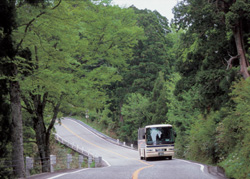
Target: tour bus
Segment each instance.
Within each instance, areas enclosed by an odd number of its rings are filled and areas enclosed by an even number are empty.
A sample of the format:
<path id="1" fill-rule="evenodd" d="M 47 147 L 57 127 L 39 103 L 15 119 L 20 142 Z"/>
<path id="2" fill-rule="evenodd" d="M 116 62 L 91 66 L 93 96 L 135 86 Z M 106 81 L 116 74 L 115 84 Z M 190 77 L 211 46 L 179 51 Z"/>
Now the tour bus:
<path id="1" fill-rule="evenodd" d="M 171 160 L 174 155 L 174 139 L 176 135 L 175 134 L 173 130 L 172 125 L 168 124 L 160 124 L 158 125 L 149 125 L 144 127 L 146 128 L 139 128 L 138 133 L 138 149 L 140 158 L 146 160 L 151 157 L 165 157 Z"/>

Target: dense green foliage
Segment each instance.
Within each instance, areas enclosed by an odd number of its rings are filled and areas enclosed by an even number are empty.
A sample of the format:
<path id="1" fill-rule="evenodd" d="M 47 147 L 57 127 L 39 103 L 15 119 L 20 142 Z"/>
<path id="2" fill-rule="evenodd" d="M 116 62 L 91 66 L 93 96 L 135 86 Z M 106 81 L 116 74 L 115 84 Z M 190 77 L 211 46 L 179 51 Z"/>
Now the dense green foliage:
<path id="1" fill-rule="evenodd" d="M 121 77 L 118 72 L 126 67 L 126 62 L 132 55 L 132 47 L 137 43 L 137 39 L 141 37 L 142 31 L 136 24 L 135 16 L 132 9 L 122 9 L 116 6 L 110 6 L 108 1 L 100 1 L 96 3 L 89 1 L 63 1 L 56 1 L 33 3 L 22 1 L 12 4 L 17 24 L 11 33 L 11 37 L 10 42 L 18 53 L 12 53 L 11 63 L 9 59 L 10 56 L 3 54 L 1 57 L 3 68 L 9 63 L 16 67 L 15 75 L 12 80 L 20 84 L 22 103 L 16 106 L 23 106 L 24 130 L 24 137 L 25 155 L 35 155 L 33 141 L 37 144 L 39 156 L 43 164 L 42 171 L 49 171 L 49 165 L 46 165 L 50 154 L 50 142 L 51 134 L 55 120 L 64 114 L 65 115 L 72 113 L 81 113 L 86 110 L 97 111 L 98 116 L 102 116 L 103 111 L 106 107 L 108 99 L 104 87 L 113 82 L 121 80 Z M 11 71 L 5 73 L 1 73 L 1 77 L 3 84 L 3 91 L 8 83 L 4 80 L 9 78 Z M 8 123 L 8 119 L 4 120 L 1 116 L 1 122 Z M 7 123 L 1 132 L 6 132 Z M 4 95 L 8 94 L 3 93 L 3 102 L 7 100 Z M 1 45 L 5 42 L 3 37 Z"/>
<path id="2" fill-rule="evenodd" d="M 113 113 L 111 115 L 115 130 L 121 137 L 121 139 L 132 142 L 136 141 L 136 134 L 139 127 L 152 123 L 152 120 L 158 123 L 162 123 L 166 121 L 166 113 L 165 104 L 167 100 L 164 92 L 165 88 L 164 84 L 168 74 L 170 74 L 173 66 L 174 60 L 172 55 L 168 55 L 169 50 L 172 45 L 171 38 L 167 38 L 167 36 L 170 32 L 170 28 L 167 19 L 159 14 L 157 11 L 139 10 L 134 7 L 129 8 L 133 9 L 137 15 L 137 25 L 144 29 L 144 35 L 133 49 L 133 56 L 131 60 L 127 60 L 128 66 L 121 74 L 123 78 L 120 82 L 113 83 L 112 86 L 108 86 L 109 94 L 110 98 L 112 99 L 110 109 Z M 130 109 L 135 109 L 133 113 Z M 160 110 L 164 108 L 164 112 Z"/>
<path id="3" fill-rule="evenodd" d="M 172 123 L 176 126 L 178 135 L 177 140 L 177 154 L 182 157 L 212 164 L 218 164 L 224 167 L 228 176 L 235 178 L 249 178 L 249 167 L 247 164 L 249 156 L 248 150 L 249 138 L 249 133 L 244 128 L 250 128 L 247 117 L 249 112 L 245 111 L 245 108 L 249 108 L 248 96 L 243 95 L 249 92 L 248 72 L 243 72 L 245 68 L 249 66 L 249 23 L 241 23 L 249 20 L 249 12 L 245 8 L 250 6 L 248 1 L 241 0 L 233 1 L 206 1 L 186 0 L 181 2 L 175 8 L 175 23 L 177 27 L 185 29 L 180 38 L 182 47 L 177 50 L 178 58 L 176 68 L 177 72 L 181 75 L 181 79 L 176 83 L 176 88 L 174 92 L 174 97 L 171 102 L 172 107 L 167 115 Z M 238 81 L 242 77 L 247 79 Z M 238 49 L 242 49 L 241 53 Z"/>
<path id="4" fill-rule="evenodd" d="M 156 11 L 140 10 L 134 7 L 126 8 L 111 5 L 112 0 L 94 1 L 72 1 L 57 0 L 53 1 L 19 1 L 15 4 L 8 3 L 13 9 L 9 11 L 6 4 L 2 4 L 0 13 L 10 16 L 9 21 L 1 20 L 0 29 L 0 76 L 0 104 L 1 108 L 0 119 L 1 128 L 0 152 L 1 158 L 9 160 L 11 153 L 6 150 L 10 148 L 10 117 L 13 111 L 10 110 L 11 100 L 10 101 L 11 82 L 18 82 L 20 86 L 24 136 L 24 155 L 45 157 L 50 154 L 49 146 L 54 123 L 57 118 L 73 114 L 84 117 L 102 126 L 107 133 L 113 133 L 122 140 L 134 143 L 137 139 L 137 129 L 149 124 L 164 123 L 169 123 L 173 125 L 177 133 L 176 144 L 176 156 L 224 167 L 228 176 L 235 178 L 250 178 L 249 160 L 250 156 L 249 92 L 250 88 L 249 72 L 246 70 L 249 65 L 250 49 L 250 21 L 249 10 L 250 3 L 246 0 L 183 0 L 174 8 L 175 18 L 170 25 L 168 20 Z"/>

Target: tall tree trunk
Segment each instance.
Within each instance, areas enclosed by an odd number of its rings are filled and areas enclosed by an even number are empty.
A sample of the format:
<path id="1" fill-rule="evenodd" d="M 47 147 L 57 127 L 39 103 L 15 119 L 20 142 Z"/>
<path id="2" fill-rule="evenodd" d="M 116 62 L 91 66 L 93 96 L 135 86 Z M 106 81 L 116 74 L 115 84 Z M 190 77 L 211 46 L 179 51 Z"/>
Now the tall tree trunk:
<path id="1" fill-rule="evenodd" d="M 50 170 L 49 160 L 50 154 L 50 147 L 49 140 L 47 140 L 45 124 L 44 125 L 43 117 L 40 115 L 34 118 L 33 119 L 34 124 L 34 128 L 36 135 L 36 141 L 38 148 L 40 158 L 42 166 L 42 172 L 49 172 Z"/>
<path id="2" fill-rule="evenodd" d="M 60 102 L 62 98 L 62 94 L 59 101 L 53 108 L 53 116 L 51 121 L 50 124 L 46 130 L 46 127 L 44 121 L 44 116 L 43 116 L 47 98 L 48 94 L 49 93 L 45 93 L 41 100 L 41 95 L 37 95 L 33 96 L 33 99 L 35 110 L 36 111 L 28 110 L 31 114 L 34 113 L 36 114 L 34 118 L 33 119 L 33 125 L 36 135 L 36 141 L 38 148 L 39 153 L 42 166 L 42 172 L 49 172 L 50 170 L 50 143 L 50 137 L 51 131 L 54 125 L 59 111 L 60 103 Z M 27 102 L 26 100 L 26 104 L 28 104 Z M 32 108 L 27 107 L 30 109 Z"/>
<path id="3" fill-rule="evenodd" d="M 11 132 L 12 150 L 12 159 L 14 175 L 18 177 L 24 177 L 25 175 L 24 167 L 23 146 L 23 142 L 22 119 L 21 107 L 20 96 L 20 87 L 19 82 L 15 80 L 18 72 L 16 64 L 14 63 L 14 59 L 16 52 L 13 46 L 12 34 L 12 30 L 16 27 L 15 16 L 16 15 L 15 10 L 15 5 L 16 1 L 1 0 L 0 14 L 1 18 L 0 23 L 1 34 L 0 43 L 0 54 L 1 62 L 4 67 L 3 71 L 4 75 L 12 79 L 9 82 L 9 89 L 10 101 L 11 115 L 10 128 Z M 12 61 L 10 62 L 6 62 L 6 58 Z"/>
<path id="4" fill-rule="evenodd" d="M 10 84 L 10 91 L 11 111 L 11 130 L 12 150 L 12 159 L 14 174 L 18 177 L 24 177 L 25 175 L 24 159 L 23 152 L 23 137 L 22 116 L 21 110 L 20 93 L 20 86 L 18 81 L 11 81 Z M 16 65 L 12 64 L 12 75 L 15 76 L 17 75 L 17 69 Z"/>
<path id="5" fill-rule="evenodd" d="M 236 45 L 238 54 L 240 61 L 240 72 L 244 79 L 248 78 L 249 77 L 249 73 L 247 68 L 249 65 L 249 63 L 246 57 L 246 54 L 244 46 L 242 30 L 242 22 L 240 19 L 239 22 L 234 28 L 233 31 Z"/>
<path id="6" fill-rule="evenodd" d="M 42 172 L 49 172 L 50 168 L 49 163 L 50 150 L 49 144 L 49 140 L 47 140 L 46 133 L 46 127 L 45 125 L 43 116 L 47 98 L 48 93 L 45 93 L 42 98 L 41 95 L 37 95 L 33 96 L 34 110 L 35 116 L 33 119 L 33 127 L 35 131 L 36 135 L 36 141 L 38 148 L 38 150 L 42 166 Z"/>

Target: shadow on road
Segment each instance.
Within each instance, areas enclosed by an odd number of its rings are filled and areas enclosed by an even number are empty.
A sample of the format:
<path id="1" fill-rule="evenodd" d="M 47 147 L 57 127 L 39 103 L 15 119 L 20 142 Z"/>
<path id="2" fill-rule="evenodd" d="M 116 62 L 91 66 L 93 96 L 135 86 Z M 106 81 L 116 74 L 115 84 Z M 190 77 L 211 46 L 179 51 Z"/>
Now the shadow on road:
<path id="1" fill-rule="evenodd" d="M 147 161 L 171 161 L 175 159 L 171 159 L 171 160 L 167 157 L 150 157 L 152 158 L 147 158 Z"/>

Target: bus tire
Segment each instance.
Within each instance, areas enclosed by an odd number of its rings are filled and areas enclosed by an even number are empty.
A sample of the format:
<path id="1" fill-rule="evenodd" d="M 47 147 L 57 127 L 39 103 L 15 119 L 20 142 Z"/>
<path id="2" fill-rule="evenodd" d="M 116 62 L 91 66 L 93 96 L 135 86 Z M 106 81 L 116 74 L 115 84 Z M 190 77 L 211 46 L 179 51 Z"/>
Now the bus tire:
<path id="1" fill-rule="evenodd" d="M 140 160 L 143 160 L 143 157 L 141 155 L 141 151 L 139 151 Z"/>
<path id="2" fill-rule="evenodd" d="M 172 156 L 169 156 L 168 159 L 171 160 L 172 160 Z"/>

